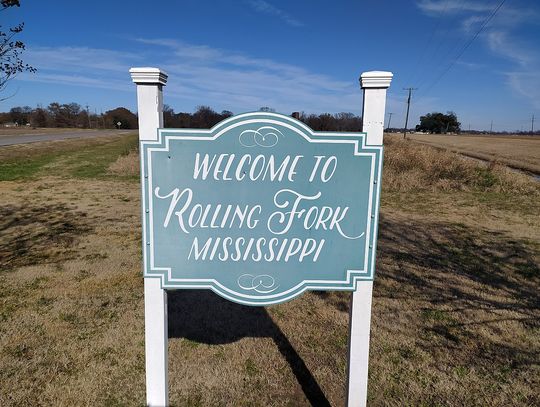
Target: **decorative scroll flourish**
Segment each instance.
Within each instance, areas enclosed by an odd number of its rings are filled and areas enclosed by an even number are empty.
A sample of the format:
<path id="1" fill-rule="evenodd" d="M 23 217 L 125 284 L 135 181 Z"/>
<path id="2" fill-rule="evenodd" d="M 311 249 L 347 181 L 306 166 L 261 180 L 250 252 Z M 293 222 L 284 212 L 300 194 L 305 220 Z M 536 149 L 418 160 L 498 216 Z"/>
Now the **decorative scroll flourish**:
<path id="1" fill-rule="evenodd" d="M 263 126 L 255 130 L 248 129 L 240 133 L 239 137 L 239 141 L 242 146 L 250 148 L 257 146 L 268 148 L 272 147 L 278 144 L 280 136 L 283 136 L 283 133 L 279 130 L 271 126 Z"/>
<path id="2" fill-rule="evenodd" d="M 274 291 L 279 287 L 276 283 L 274 278 L 269 275 L 259 275 L 255 276 L 251 274 L 244 274 L 239 277 L 237 281 L 239 286 L 243 289 L 249 291 L 254 291 L 258 293 L 270 293 Z"/>

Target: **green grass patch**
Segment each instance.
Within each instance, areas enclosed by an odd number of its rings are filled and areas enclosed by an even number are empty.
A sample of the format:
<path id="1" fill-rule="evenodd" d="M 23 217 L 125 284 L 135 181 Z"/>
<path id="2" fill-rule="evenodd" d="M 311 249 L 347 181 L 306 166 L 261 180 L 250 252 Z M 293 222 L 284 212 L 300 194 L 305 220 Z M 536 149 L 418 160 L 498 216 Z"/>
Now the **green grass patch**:
<path id="1" fill-rule="evenodd" d="M 108 167 L 121 156 L 129 154 L 130 151 L 137 148 L 138 142 L 136 135 L 130 135 L 106 144 L 96 146 L 92 148 L 80 150 L 63 157 L 61 161 L 63 172 L 67 172 L 72 176 L 78 178 L 110 178 L 108 177 L 118 178 L 112 175 L 108 172 Z"/>
<path id="2" fill-rule="evenodd" d="M 259 371 L 255 363 L 252 359 L 248 358 L 245 363 L 245 371 L 248 376 L 255 376 Z"/>
<path id="3" fill-rule="evenodd" d="M 22 158 L 0 162 L 0 181 L 13 181 L 27 179 L 33 177 L 42 170 L 45 166 L 54 162 L 60 155 L 59 153 L 49 153 L 28 159 Z"/>
<path id="4" fill-rule="evenodd" d="M 53 145 L 39 146 L 22 146 L 18 149 L 13 149 L 0 160 L 0 181 L 22 181 L 43 176 L 69 176 L 79 178 L 110 178 L 115 179 L 136 178 L 138 177 L 124 177 L 115 175 L 108 172 L 108 167 L 122 155 L 126 155 L 131 151 L 136 149 L 138 145 L 137 134 L 113 138 L 89 140 L 66 140 Z"/>
<path id="5" fill-rule="evenodd" d="M 491 188 L 499 183 L 500 183 L 500 179 L 493 172 L 490 168 L 478 167 L 475 170 L 475 183 L 477 187 L 481 190 L 483 189 L 487 189 Z"/>
<path id="6" fill-rule="evenodd" d="M 190 349 L 194 349 L 200 346 L 200 343 L 196 341 L 185 338 L 184 338 L 182 342 L 186 347 Z"/>
<path id="7" fill-rule="evenodd" d="M 440 321 L 447 321 L 452 319 L 449 317 L 447 312 L 441 310 L 435 309 L 426 309 L 422 311 L 422 317 L 427 320 Z"/>

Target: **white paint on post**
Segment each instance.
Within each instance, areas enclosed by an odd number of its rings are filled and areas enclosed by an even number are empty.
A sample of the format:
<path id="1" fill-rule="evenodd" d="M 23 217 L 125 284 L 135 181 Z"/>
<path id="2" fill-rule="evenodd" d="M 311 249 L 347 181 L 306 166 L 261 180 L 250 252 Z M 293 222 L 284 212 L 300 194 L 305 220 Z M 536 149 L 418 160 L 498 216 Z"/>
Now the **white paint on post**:
<path id="1" fill-rule="evenodd" d="M 366 406 L 367 398 L 370 328 L 373 281 L 359 281 L 355 290 L 352 295 L 350 315 L 349 358 L 348 374 L 347 407 L 353 407 Z M 390 72 L 373 71 L 363 73 L 360 78 L 361 86 L 363 90 L 363 131 L 367 133 L 366 145 L 383 145 L 383 135 L 387 87 L 389 87 L 393 76 Z"/>
<path id="2" fill-rule="evenodd" d="M 350 312 L 349 355 L 349 361 L 347 407 L 353 407 L 366 406 L 367 398 L 369 352 L 370 330 L 372 294 L 373 281 L 358 281 L 356 290 L 352 292 L 352 296 Z"/>
<path id="3" fill-rule="evenodd" d="M 144 278 L 145 323 L 145 357 L 146 379 L 146 397 L 147 405 L 153 407 L 161 407 L 168 406 L 168 335 L 167 312 L 167 291 L 161 288 L 161 283 L 159 278 Z"/>
<path id="4" fill-rule="evenodd" d="M 146 391 L 147 405 L 153 407 L 162 407 L 168 405 L 168 338 L 167 313 L 167 295 L 166 290 L 162 289 L 159 278 L 144 278 L 145 326 Z M 163 103 L 162 86 L 166 84 L 167 74 L 157 68 L 131 68 L 130 72 L 133 82 L 137 84 L 139 135 L 140 140 L 157 140 L 157 129 L 163 127 Z"/>
<path id="5" fill-rule="evenodd" d="M 386 96 L 387 90 L 390 85 L 393 76 L 392 72 L 372 71 L 363 73 L 360 78 L 361 86 L 363 90 L 363 111 L 362 115 L 363 123 L 363 132 L 367 133 L 367 145 L 383 145 L 383 140 L 384 120 L 385 116 Z"/>

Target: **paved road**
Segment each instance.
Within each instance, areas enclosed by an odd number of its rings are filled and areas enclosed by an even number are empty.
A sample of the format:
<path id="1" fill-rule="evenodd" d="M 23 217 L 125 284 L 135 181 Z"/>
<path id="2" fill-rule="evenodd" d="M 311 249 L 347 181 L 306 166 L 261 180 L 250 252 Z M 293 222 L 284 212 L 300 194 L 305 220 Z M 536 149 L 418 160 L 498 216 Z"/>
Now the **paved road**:
<path id="1" fill-rule="evenodd" d="M 9 145 L 48 141 L 60 140 L 72 138 L 89 138 L 127 134 L 136 132 L 138 130 L 80 130 L 51 132 L 51 131 L 44 132 L 39 130 L 32 131 L 28 129 L 28 133 L 13 135 L 0 135 L 0 147 Z"/>

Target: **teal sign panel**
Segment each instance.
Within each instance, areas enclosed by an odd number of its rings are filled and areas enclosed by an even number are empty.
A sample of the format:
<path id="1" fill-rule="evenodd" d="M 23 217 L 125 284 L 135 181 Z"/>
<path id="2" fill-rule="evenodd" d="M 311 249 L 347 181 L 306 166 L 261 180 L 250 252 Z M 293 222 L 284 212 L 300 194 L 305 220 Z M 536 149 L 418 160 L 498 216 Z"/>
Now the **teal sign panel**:
<path id="1" fill-rule="evenodd" d="M 297 119 L 273 113 L 258 112 L 237 115 L 223 121 L 210 130 L 190 129 L 158 129 L 158 141 L 141 141 L 144 277 L 160 278 L 162 287 L 168 289 L 210 289 L 229 300 L 248 305 L 269 305 L 289 300 L 307 290 L 354 290 L 358 280 L 373 280 L 382 164 L 382 146 L 367 146 L 365 133 L 341 133 L 315 132 Z"/>

